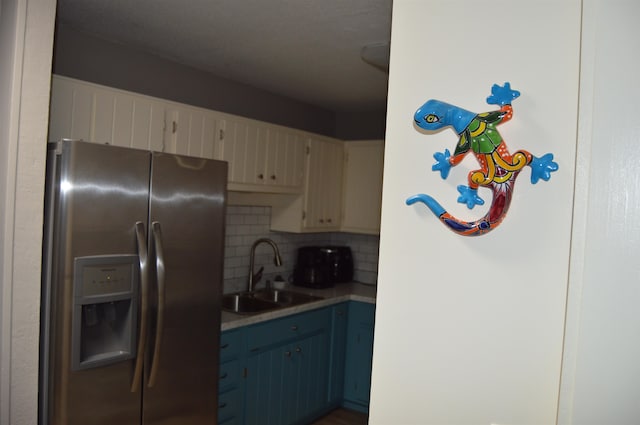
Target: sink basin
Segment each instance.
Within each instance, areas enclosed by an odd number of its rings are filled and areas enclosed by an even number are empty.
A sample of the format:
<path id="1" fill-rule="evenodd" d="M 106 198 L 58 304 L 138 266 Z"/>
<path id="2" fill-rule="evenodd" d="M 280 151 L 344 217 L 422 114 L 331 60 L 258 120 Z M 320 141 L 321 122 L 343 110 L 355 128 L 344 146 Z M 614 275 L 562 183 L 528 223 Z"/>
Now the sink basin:
<path id="1" fill-rule="evenodd" d="M 274 309 L 280 307 L 276 303 L 254 297 L 250 294 L 246 293 L 241 293 L 237 294 L 227 294 L 222 297 L 222 309 L 239 314 L 248 314 L 257 313 Z"/>
<path id="2" fill-rule="evenodd" d="M 275 303 L 282 306 L 298 305 L 323 299 L 320 297 L 297 292 L 282 290 L 272 290 L 265 289 L 253 292 L 256 299 L 264 300 Z"/>
<path id="3" fill-rule="evenodd" d="M 313 302 L 323 298 L 307 294 L 283 290 L 271 290 L 263 289 L 252 292 L 254 293 L 245 292 L 223 295 L 222 304 L 223 310 L 238 314 L 254 314 L 266 311 Z"/>

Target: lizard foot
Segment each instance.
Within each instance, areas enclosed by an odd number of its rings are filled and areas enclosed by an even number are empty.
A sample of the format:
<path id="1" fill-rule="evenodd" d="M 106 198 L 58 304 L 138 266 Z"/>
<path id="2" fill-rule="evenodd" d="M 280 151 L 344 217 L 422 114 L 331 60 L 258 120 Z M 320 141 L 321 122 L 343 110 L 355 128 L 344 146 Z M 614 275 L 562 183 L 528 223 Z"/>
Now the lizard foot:
<path id="1" fill-rule="evenodd" d="M 486 98 L 486 102 L 489 104 L 504 106 L 505 105 L 511 105 L 513 100 L 520 96 L 520 92 L 512 89 L 509 82 L 505 82 L 504 86 L 501 86 L 494 84 L 491 89 L 492 94 Z"/>
<path id="2" fill-rule="evenodd" d="M 553 153 L 548 153 L 539 158 L 534 156 L 530 164 L 531 170 L 531 183 L 535 184 L 541 179 L 547 181 L 551 178 L 551 172 L 557 171 L 559 167 L 557 163 L 553 161 Z"/>
<path id="3" fill-rule="evenodd" d="M 432 171 L 440 171 L 442 179 L 446 179 L 448 177 L 451 167 L 449 160 L 451 155 L 449 150 L 445 149 L 444 153 L 436 152 L 433 156 L 437 161 L 432 167 Z"/>
<path id="4" fill-rule="evenodd" d="M 466 204 L 469 209 L 473 209 L 475 205 L 483 205 L 485 201 L 477 195 L 477 190 L 467 186 L 463 185 L 459 185 L 457 188 L 460 194 L 458 198 L 458 202 L 461 203 Z"/>

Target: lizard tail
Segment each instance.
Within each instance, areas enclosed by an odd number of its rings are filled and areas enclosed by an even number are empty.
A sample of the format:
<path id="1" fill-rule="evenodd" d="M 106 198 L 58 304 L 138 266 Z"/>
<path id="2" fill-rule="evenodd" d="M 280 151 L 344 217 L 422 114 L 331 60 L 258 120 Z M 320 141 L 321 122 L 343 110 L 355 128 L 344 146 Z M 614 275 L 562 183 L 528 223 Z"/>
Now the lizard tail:
<path id="1" fill-rule="evenodd" d="M 511 200 L 511 191 L 503 192 L 494 190 L 493 195 L 493 201 L 489 210 L 484 216 L 477 220 L 473 221 L 466 221 L 458 219 L 450 214 L 431 196 L 424 194 L 418 194 L 411 197 L 406 200 L 406 205 L 411 205 L 418 202 L 424 203 L 440 220 L 443 224 L 456 233 L 465 236 L 478 236 L 489 232 L 498 227 L 505 217 Z"/>

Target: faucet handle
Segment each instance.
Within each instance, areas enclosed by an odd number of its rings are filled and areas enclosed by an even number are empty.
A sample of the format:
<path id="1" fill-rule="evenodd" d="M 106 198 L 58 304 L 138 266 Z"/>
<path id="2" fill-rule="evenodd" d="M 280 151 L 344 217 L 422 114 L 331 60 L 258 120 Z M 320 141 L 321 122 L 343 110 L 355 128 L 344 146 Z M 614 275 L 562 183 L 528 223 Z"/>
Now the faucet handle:
<path id="1" fill-rule="evenodd" d="M 261 280 L 263 274 L 264 268 L 265 267 L 260 267 L 258 271 L 253 275 L 253 283 L 255 289 L 255 285 Z"/>

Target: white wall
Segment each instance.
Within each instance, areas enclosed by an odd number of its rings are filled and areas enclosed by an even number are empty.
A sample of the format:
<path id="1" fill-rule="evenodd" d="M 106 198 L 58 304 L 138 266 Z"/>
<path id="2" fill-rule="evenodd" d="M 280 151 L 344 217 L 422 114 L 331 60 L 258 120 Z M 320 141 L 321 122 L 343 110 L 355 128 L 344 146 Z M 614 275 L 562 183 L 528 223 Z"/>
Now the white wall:
<path id="1" fill-rule="evenodd" d="M 446 1 L 403 0 L 394 2 L 379 275 L 370 424 L 550 424 L 555 422 L 559 387 L 570 248 L 577 118 L 580 27 L 580 1 Z M 449 129 L 430 136 L 415 130 L 412 120 L 416 108 L 432 97 L 478 112 L 497 109 L 484 103 L 492 84 L 508 81 L 523 94 L 514 103 L 514 119 L 499 128 L 512 152 L 523 147 L 538 156 L 553 151 L 561 169 L 547 182 L 530 185 L 528 169 L 523 172 L 515 187 L 513 204 L 502 226 L 485 236 L 466 238 L 447 230 L 423 205 L 405 206 L 406 197 L 423 192 L 434 196 L 452 213 L 469 219 L 481 216 L 486 209 L 469 210 L 456 203 L 456 185 L 466 183 L 467 172 L 478 167 L 471 155 L 444 181 L 431 170 L 433 152 L 454 149 L 458 136 Z M 488 189 L 480 194 L 488 199 Z"/>
<path id="2" fill-rule="evenodd" d="M 38 337 L 39 327 L 40 263 L 45 158 L 51 61 L 55 10 L 55 0 L 3 0 L 0 4 L 0 113 L 0 233 L 0 287 L 1 294 L 0 339 L 0 424 L 31 425 L 37 422 Z"/>
<path id="3" fill-rule="evenodd" d="M 576 183 L 576 212 L 565 347 L 559 417 L 559 423 L 580 425 L 613 424 L 640 424 L 640 269 L 640 166 L 638 100 L 640 96 L 640 86 L 637 82 L 640 71 L 640 28 L 636 20 L 640 14 L 640 3 L 633 0 L 584 0 L 584 15 L 581 84 L 578 171 Z"/>

